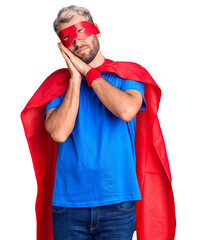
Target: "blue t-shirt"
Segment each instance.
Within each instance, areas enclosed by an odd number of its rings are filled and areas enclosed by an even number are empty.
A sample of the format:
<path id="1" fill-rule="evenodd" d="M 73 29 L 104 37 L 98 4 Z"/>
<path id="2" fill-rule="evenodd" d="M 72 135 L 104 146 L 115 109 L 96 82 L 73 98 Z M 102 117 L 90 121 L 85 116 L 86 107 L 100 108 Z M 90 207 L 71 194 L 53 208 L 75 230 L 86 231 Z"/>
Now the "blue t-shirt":
<path id="1" fill-rule="evenodd" d="M 134 140 L 135 140 L 136 120 L 135 116 L 131 121 L 127 122 L 117 117 L 107 109 L 96 94 L 93 88 L 89 87 L 84 76 L 81 83 L 80 92 L 79 107 L 74 128 L 72 132 L 64 143 L 58 143 L 58 153 L 55 176 L 55 182 L 54 186 L 52 204 L 56 206 L 69 207 L 93 207 L 118 203 L 131 200 L 140 200 L 141 196 L 137 180 L 136 171 L 136 162 Z M 113 73 L 105 72 L 101 72 L 104 78 L 113 85 L 122 90 L 133 89 L 139 90 L 142 94 L 144 99 L 144 83 L 139 82 L 132 80 L 126 80 Z M 45 116 L 47 110 L 51 108 L 57 108 L 61 103 L 64 97 L 65 93 L 46 104 Z M 140 110 L 143 110 L 146 106 L 145 99 Z"/>

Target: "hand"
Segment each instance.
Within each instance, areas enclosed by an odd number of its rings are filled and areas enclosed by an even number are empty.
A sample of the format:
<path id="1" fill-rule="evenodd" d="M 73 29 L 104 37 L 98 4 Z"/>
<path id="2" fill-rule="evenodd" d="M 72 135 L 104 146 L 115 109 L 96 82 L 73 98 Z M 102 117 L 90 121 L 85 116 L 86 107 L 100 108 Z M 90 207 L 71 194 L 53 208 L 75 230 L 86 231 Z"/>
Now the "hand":
<path id="1" fill-rule="evenodd" d="M 65 60 L 68 67 L 69 73 L 70 71 L 71 78 L 75 79 L 79 79 L 82 80 L 83 76 L 74 66 L 67 55 L 63 50 L 60 44 L 58 42 L 58 46 Z"/>
<path id="2" fill-rule="evenodd" d="M 61 43 L 58 44 L 60 45 L 58 45 L 63 55 L 63 56 L 67 57 L 64 59 L 70 60 L 71 63 L 75 68 L 78 72 L 85 76 L 86 76 L 87 72 L 91 69 L 91 67 L 79 58 L 76 56 L 70 51 Z"/>

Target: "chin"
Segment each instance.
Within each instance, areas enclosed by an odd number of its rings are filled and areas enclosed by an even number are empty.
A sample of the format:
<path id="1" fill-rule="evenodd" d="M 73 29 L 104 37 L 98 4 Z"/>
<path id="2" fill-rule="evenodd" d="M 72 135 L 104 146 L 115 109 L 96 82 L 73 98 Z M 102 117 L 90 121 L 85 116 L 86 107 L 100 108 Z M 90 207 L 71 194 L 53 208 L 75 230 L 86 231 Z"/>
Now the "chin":
<path id="1" fill-rule="evenodd" d="M 87 64 L 91 63 L 95 58 L 97 56 L 98 52 L 98 50 L 96 53 L 92 54 L 91 53 L 88 57 L 84 56 L 78 57 L 85 62 Z"/>
<path id="2" fill-rule="evenodd" d="M 88 56 L 90 57 L 85 56 L 81 55 L 83 56 L 80 56 L 76 54 L 75 55 L 87 64 L 88 64 L 93 61 L 96 56 Z"/>

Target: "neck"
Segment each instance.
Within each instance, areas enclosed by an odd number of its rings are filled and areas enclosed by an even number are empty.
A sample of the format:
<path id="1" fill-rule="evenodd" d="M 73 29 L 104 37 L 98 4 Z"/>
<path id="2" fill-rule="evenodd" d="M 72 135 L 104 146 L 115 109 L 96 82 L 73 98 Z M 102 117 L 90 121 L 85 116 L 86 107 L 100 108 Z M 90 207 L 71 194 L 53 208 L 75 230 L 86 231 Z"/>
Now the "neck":
<path id="1" fill-rule="evenodd" d="M 99 50 L 96 56 L 93 61 L 88 64 L 90 67 L 95 68 L 103 64 L 105 60 L 105 59 L 100 49 Z"/>

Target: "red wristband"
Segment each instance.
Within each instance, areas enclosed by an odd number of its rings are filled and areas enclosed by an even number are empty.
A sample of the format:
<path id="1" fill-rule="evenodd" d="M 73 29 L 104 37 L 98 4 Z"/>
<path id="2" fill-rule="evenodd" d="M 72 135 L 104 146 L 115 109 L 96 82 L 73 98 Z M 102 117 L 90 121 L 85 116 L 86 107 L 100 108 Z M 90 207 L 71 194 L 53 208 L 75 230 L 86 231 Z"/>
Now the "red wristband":
<path id="1" fill-rule="evenodd" d="M 102 76 L 99 71 L 94 68 L 92 68 L 87 72 L 86 76 L 86 80 L 89 87 L 91 87 L 92 82 L 96 79 L 98 78 L 102 78 Z"/>

